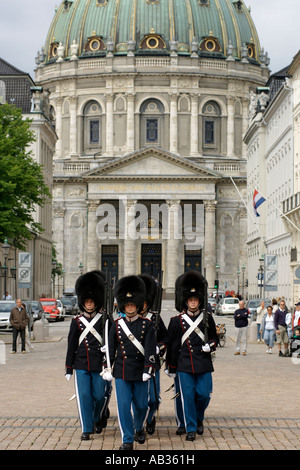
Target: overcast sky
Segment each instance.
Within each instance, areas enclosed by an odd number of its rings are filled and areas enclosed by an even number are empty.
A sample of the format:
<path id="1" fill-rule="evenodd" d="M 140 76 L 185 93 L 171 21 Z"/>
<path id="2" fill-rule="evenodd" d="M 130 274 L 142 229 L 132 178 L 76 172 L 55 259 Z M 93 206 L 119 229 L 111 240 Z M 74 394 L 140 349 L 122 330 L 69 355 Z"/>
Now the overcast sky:
<path id="1" fill-rule="evenodd" d="M 43 46 L 55 10 L 55 6 L 60 4 L 62 0 L 18 0 L 12 1 L 0 0 L 0 57 L 23 71 L 29 73 L 34 80 L 35 59 L 37 51 Z M 271 60 L 270 66 L 272 73 L 276 72 L 290 64 L 300 48 L 300 29 L 299 25 L 300 11 L 300 0 L 245 0 L 246 5 L 251 8 L 251 14 L 258 32 L 261 45 L 268 53 Z"/>

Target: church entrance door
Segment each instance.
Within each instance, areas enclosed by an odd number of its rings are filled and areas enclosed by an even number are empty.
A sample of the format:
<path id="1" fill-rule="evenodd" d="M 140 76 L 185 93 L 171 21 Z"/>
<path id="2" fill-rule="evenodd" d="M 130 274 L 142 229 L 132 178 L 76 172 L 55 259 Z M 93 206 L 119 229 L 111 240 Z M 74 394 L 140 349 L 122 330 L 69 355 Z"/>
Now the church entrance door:
<path id="1" fill-rule="evenodd" d="M 152 276 L 157 279 L 160 279 L 161 275 L 161 248 L 162 250 L 161 244 L 142 244 L 141 251 L 141 273 L 148 274 Z"/>

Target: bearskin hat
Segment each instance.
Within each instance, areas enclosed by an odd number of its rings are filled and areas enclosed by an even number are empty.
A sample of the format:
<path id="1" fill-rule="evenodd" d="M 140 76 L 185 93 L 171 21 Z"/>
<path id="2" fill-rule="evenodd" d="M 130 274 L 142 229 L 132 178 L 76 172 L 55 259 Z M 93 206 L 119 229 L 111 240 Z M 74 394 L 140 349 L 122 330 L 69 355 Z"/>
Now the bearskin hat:
<path id="1" fill-rule="evenodd" d="M 197 271 L 188 271 L 182 275 L 177 278 L 175 285 L 175 305 L 177 310 L 181 311 L 186 308 L 187 304 L 187 300 L 192 297 L 197 297 L 200 302 L 200 308 L 203 308 L 205 304 L 204 301 L 207 294 L 207 281 L 201 273 Z"/>
<path id="2" fill-rule="evenodd" d="M 86 273 L 80 276 L 77 280 L 75 286 L 75 291 L 78 298 L 78 305 L 81 311 L 85 310 L 83 307 L 86 299 L 93 299 L 95 303 L 98 312 L 104 306 L 105 294 L 105 282 L 106 278 L 104 273 L 102 271 L 98 271 L 94 270 Z"/>
<path id="3" fill-rule="evenodd" d="M 147 274 L 142 273 L 138 276 L 144 281 L 146 289 L 146 295 L 147 309 L 150 310 L 152 309 L 155 302 L 158 290 L 156 281 L 153 277 Z"/>
<path id="4" fill-rule="evenodd" d="M 136 305 L 138 313 L 142 311 L 144 306 L 144 302 L 146 298 L 146 287 L 144 281 L 138 276 L 134 275 L 130 275 L 122 278 L 117 281 L 114 288 L 114 297 L 116 298 L 118 306 L 120 312 L 124 312 L 125 304 L 132 303 Z"/>

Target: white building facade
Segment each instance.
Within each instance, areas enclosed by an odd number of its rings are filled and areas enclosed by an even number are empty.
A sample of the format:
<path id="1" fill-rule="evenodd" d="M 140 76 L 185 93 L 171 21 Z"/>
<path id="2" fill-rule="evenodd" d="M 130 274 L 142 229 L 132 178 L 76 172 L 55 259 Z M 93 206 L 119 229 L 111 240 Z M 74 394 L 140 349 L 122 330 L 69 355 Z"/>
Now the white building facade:
<path id="1" fill-rule="evenodd" d="M 173 295 L 176 276 L 189 269 L 198 269 L 207 277 L 210 291 L 214 290 L 215 280 L 219 280 L 219 290 L 238 290 L 238 269 L 247 263 L 247 213 L 241 197 L 246 198 L 246 147 L 242 140 L 248 125 L 250 93 L 265 84 L 269 77 L 268 60 L 260 46 L 256 30 L 245 3 L 209 0 L 171 3 L 165 0 L 138 0 L 126 2 L 111 0 L 88 2 L 78 1 L 61 3 L 51 24 L 43 52 L 37 57 L 36 82 L 49 91 L 53 122 L 58 136 L 54 160 L 53 213 L 53 237 L 59 260 L 65 272 L 65 288 L 72 288 L 80 272 L 101 268 L 112 279 L 131 273 L 147 272 L 156 277 L 162 277 L 166 293 Z M 162 209 L 153 215 L 154 205 Z"/>

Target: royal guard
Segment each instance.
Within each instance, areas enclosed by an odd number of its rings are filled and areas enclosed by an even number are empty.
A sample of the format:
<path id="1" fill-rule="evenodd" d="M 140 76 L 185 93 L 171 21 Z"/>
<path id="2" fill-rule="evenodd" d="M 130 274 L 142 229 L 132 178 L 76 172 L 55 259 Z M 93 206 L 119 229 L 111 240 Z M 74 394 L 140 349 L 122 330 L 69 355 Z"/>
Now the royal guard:
<path id="1" fill-rule="evenodd" d="M 154 368 L 155 372 L 150 381 L 149 392 L 149 412 L 147 417 L 146 430 L 148 434 L 153 434 L 155 431 L 156 421 L 155 414 L 158 410 L 161 401 L 160 394 L 160 372 L 161 364 L 160 360 L 166 351 L 168 334 L 164 323 L 160 315 L 161 307 L 161 294 L 160 290 L 162 287 L 157 285 L 156 280 L 151 276 L 146 274 L 142 274 L 138 276 L 144 281 L 146 288 L 146 297 L 144 303 L 143 311 L 141 313 L 141 317 L 149 319 L 152 323 L 155 331 L 156 349 L 156 360 Z"/>
<path id="2" fill-rule="evenodd" d="M 182 312 L 170 320 L 168 331 L 169 342 L 166 358 L 167 374 L 175 379 L 177 373 L 180 388 L 186 431 L 186 440 L 194 441 L 197 434 L 203 434 L 203 423 L 205 411 L 209 404 L 212 391 L 212 376 L 213 368 L 211 352 L 215 350 L 218 342 L 215 323 L 211 314 L 207 309 L 207 281 L 198 271 L 189 271 L 179 277 L 176 283 L 176 309 Z"/>
<path id="3" fill-rule="evenodd" d="M 132 450 L 134 441 L 143 444 L 145 439 L 144 425 L 148 410 L 148 380 L 153 376 L 156 359 L 156 349 L 154 329 L 151 321 L 138 315 L 143 311 L 146 289 L 145 284 L 140 277 L 132 275 L 121 278 L 114 287 L 114 296 L 117 300 L 119 316 L 115 321 L 109 331 L 108 346 L 109 353 L 105 370 L 101 373 L 104 379 L 110 381 L 115 377 L 115 383 L 118 418 L 122 440 L 122 444 L 119 450 Z M 133 408 L 133 417 L 131 412 Z"/>
<path id="4" fill-rule="evenodd" d="M 101 433 L 102 429 L 102 412 L 105 407 L 107 384 L 100 375 L 103 367 L 103 359 L 104 355 L 101 349 L 104 343 L 104 319 L 101 311 L 104 307 L 105 299 L 105 275 L 100 271 L 91 271 L 80 276 L 77 280 L 75 287 L 75 291 L 78 298 L 78 305 L 81 313 L 71 320 L 68 338 L 68 347 L 66 357 L 66 377 L 69 381 L 74 371 L 75 389 L 78 408 L 82 431 L 81 440 L 89 440 L 92 433 Z"/>

